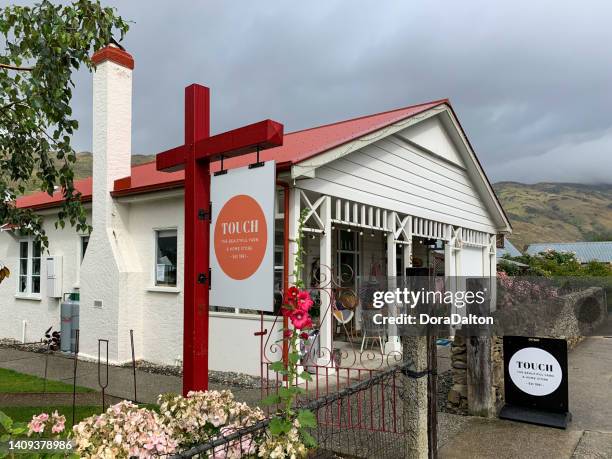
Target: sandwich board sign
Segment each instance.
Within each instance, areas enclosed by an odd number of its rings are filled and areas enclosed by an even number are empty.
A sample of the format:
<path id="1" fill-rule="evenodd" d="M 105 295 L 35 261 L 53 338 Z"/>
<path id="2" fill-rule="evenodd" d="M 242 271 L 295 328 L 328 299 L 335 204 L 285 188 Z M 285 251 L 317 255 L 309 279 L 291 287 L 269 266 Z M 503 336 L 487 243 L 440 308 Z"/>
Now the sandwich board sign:
<path id="1" fill-rule="evenodd" d="M 509 419 L 560 428 L 566 428 L 571 418 L 568 408 L 568 380 L 567 341 L 559 339 L 509 336 L 505 336 L 503 340 L 505 405 L 500 413 L 500 418 Z"/>
<path id="2" fill-rule="evenodd" d="M 210 300 L 211 305 L 266 311 L 273 311 L 274 302 L 273 293 L 274 271 L 273 267 L 276 171 L 274 161 L 269 161 L 255 167 L 245 167 L 229 170 L 211 177 L 211 200 L 213 209 L 211 225 L 212 236 L 210 246 L 211 285 Z"/>

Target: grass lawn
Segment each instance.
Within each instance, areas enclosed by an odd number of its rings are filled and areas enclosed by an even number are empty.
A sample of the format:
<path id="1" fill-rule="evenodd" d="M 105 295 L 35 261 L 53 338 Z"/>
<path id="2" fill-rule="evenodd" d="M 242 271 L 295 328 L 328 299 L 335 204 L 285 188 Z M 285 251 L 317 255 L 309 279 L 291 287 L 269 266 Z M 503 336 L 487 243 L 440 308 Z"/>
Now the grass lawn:
<path id="1" fill-rule="evenodd" d="M 45 385 L 44 379 L 38 377 L 16 372 L 12 370 L 4 369 L 0 368 L 0 393 L 13 393 L 36 392 L 43 392 Z M 72 385 L 53 380 L 46 380 L 46 392 L 55 393 L 71 393 L 73 389 Z M 77 386 L 76 392 L 93 392 L 93 390 L 88 388 Z"/>
<path id="2" fill-rule="evenodd" d="M 57 406 L 55 407 L 0 407 L 0 410 L 17 422 L 29 422 L 33 416 L 45 412 L 49 414 L 56 410 L 66 417 L 66 425 L 69 426 L 72 424 L 72 406 Z M 102 412 L 100 404 L 96 406 L 77 406 L 75 410 L 75 422 L 77 423 L 86 418 L 95 414 L 99 414 Z"/>
<path id="3" fill-rule="evenodd" d="M 66 417 L 66 426 L 72 426 L 72 406 L 62 405 L 63 406 L 47 407 L 0 407 L 0 410 L 17 422 L 29 422 L 33 416 L 45 412 L 49 414 L 56 410 L 62 415 Z M 77 406 L 75 410 L 75 422 L 78 423 L 82 420 L 93 415 L 102 413 L 101 405 L 96 405 L 94 406 Z M 138 406 L 158 411 L 159 407 L 153 404 L 143 404 Z"/>
<path id="4" fill-rule="evenodd" d="M 0 368 L 0 393 L 28 393 L 42 392 L 44 387 L 45 379 L 9 370 Z M 0 406 L 0 410 L 17 422 L 29 422 L 33 416 L 43 412 L 50 413 L 56 410 L 66 417 L 67 427 L 72 425 L 72 405 L 61 405 L 59 406 Z M 101 405 L 84 405 L 75 407 L 75 422 L 77 423 L 84 419 L 93 415 L 102 413 L 102 409 Z M 59 381 L 47 380 L 46 385 L 46 393 L 71 393 L 73 389 L 71 385 Z M 94 392 L 93 389 L 77 386 L 76 390 L 81 393 L 88 392 Z M 142 407 L 157 410 L 159 406 L 152 404 L 143 404 Z"/>

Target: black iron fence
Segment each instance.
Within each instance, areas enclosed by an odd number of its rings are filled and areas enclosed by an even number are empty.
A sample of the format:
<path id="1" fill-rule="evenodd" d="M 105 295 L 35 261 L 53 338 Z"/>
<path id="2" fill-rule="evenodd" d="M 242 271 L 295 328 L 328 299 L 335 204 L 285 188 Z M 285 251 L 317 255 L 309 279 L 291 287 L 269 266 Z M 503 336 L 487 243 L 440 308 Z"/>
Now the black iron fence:
<path id="1" fill-rule="evenodd" d="M 317 418 L 317 427 L 310 429 L 310 433 L 316 440 L 318 446 L 310 452 L 309 457 L 324 458 L 344 457 L 357 458 L 386 458 L 405 457 L 403 444 L 407 439 L 409 425 L 405 421 L 406 405 L 414 401 L 416 395 L 411 393 L 409 381 L 428 376 L 428 371 L 418 372 L 412 371 L 410 365 L 402 364 L 377 373 L 340 390 L 314 400 L 302 400 L 299 407 L 311 410 Z M 173 458 L 212 457 L 236 457 L 256 455 L 261 444 L 268 439 L 267 427 L 273 418 L 268 418 L 241 430 L 228 430 L 218 437 L 173 456 Z"/>

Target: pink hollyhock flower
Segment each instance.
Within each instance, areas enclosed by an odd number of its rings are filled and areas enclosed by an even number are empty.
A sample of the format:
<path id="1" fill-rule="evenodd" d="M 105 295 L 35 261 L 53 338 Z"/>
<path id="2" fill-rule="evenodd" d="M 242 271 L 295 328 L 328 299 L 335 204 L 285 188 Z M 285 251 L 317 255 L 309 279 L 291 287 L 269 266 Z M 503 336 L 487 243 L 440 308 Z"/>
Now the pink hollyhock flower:
<path id="1" fill-rule="evenodd" d="M 303 290 L 299 292 L 297 296 L 298 300 L 310 300 L 311 298 L 309 292 L 305 290 Z"/>
<path id="2" fill-rule="evenodd" d="M 285 298 L 285 302 L 289 304 L 295 305 L 297 301 L 299 290 L 297 287 L 293 286 L 289 288 Z"/>
<path id="3" fill-rule="evenodd" d="M 295 310 L 290 318 L 292 323 L 295 328 L 299 329 L 303 329 L 312 326 L 312 321 L 310 317 L 307 312 L 300 310 Z"/>
<path id="4" fill-rule="evenodd" d="M 293 335 L 293 331 L 289 329 L 285 330 L 284 329 L 283 335 L 285 338 L 289 338 Z"/>
<path id="5" fill-rule="evenodd" d="M 309 334 L 305 332 L 303 332 L 300 334 L 300 338 L 304 340 L 307 340 L 309 338 Z"/>
<path id="6" fill-rule="evenodd" d="M 303 311 L 308 312 L 313 305 L 313 301 L 309 299 L 305 300 L 303 300 L 298 302 L 298 304 L 297 308 Z"/>

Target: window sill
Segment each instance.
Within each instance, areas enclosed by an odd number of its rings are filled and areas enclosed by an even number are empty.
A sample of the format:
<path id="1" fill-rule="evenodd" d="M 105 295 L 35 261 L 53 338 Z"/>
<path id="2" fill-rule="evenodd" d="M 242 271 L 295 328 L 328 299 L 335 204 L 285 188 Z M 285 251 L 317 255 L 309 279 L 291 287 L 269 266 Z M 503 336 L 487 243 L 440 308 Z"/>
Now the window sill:
<path id="1" fill-rule="evenodd" d="M 209 316 L 213 317 L 246 320 L 255 320 L 260 321 L 261 317 L 259 313 L 255 314 L 236 313 L 209 311 Z M 274 323 L 277 319 L 277 316 L 265 315 L 263 317 L 264 322 L 270 322 Z"/>
<path id="2" fill-rule="evenodd" d="M 149 292 L 166 293 L 180 293 L 181 291 L 178 287 L 174 287 L 154 286 L 150 286 L 145 289 L 145 290 Z"/>
<path id="3" fill-rule="evenodd" d="M 15 294 L 15 298 L 21 300 L 41 301 L 42 301 L 42 296 L 38 295 L 36 295 L 17 293 L 19 294 Z"/>

